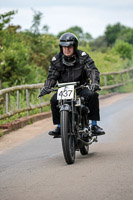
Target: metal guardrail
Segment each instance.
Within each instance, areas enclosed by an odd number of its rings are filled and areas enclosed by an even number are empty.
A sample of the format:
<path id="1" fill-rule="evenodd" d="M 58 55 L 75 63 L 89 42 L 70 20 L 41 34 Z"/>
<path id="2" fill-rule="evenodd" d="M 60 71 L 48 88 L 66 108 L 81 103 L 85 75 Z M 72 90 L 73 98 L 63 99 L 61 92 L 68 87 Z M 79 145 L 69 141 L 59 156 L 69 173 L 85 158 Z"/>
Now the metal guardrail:
<path id="1" fill-rule="evenodd" d="M 29 98 L 30 94 L 30 91 L 34 89 L 39 89 L 39 90 L 43 87 L 43 83 L 39 83 L 39 84 L 24 85 L 16 86 L 0 90 L 0 104 L 2 100 L 5 100 L 5 113 L 0 115 L 0 120 L 10 117 L 18 113 L 24 112 L 27 111 L 27 115 L 31 114 L 28 112 L 31 110 L 33 110 L 39 108 L 40 108 L 40 112 L 42 112 L 42 108 L 46 106 L 50 105 L 50 103 L 49 101 L 45 102 L 42 102 L 42 98 L 40 98 L 40 103 L 35 105 L 31 105 L 30 102 Z M 101 87 L 102 90 L 107 90 L 122 86 L 123 85 L 127 84 L 129 82 L 133 82 L 133 67 L 117 72 L 111 72 L 101 73 L 100 77 L 104 79 L 103 84 Z M 10 96 L 12 92 L 16 92 L 17 97 L 16 98 L 16 103 L 17 105 L 15 110 L 9 110 L 10 98 Z M 26 104 L 27 106 L 23 108 L 20 108 L 20 91 L 23 91 L 21 90 L 25 90 L 26 98 Z M 113 84 L 109 84 L 110 80 L 113 81 Z M 4 94 L 6 96 L 3 98 Z M 118 75 L 119 77 L 119 78 L 117 77 Z"/>

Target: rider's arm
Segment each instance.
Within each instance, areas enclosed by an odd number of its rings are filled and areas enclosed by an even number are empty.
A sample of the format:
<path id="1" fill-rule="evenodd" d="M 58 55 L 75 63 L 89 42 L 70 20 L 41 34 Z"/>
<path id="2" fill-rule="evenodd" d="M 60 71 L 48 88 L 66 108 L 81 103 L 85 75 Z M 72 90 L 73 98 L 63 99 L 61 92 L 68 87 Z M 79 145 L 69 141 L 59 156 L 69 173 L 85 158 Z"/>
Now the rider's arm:
<path id="1" fill-rule="evenodd" d="M 94 62 L 92 58 L 88 55 L 85 62 L 85 67 L 84 68 L 87 78 L 89 78 L 90 79 L 92 84 L 96 84 L 94 83 L 99 84 L 100 84 L 100 73 L 97 67 L 96 67 Z"/>
<path id="2" fill-rule="evenodd" d="M 55 85 L 57 81 L 59 76 L 59 72 L 58 71 L 53 63 L 54 62 L 51 62 L 51 66 L 50 64 L 48 75 L 46 80 L 44 84 L 44 87 L 50 88 L 55 86 Z"/>

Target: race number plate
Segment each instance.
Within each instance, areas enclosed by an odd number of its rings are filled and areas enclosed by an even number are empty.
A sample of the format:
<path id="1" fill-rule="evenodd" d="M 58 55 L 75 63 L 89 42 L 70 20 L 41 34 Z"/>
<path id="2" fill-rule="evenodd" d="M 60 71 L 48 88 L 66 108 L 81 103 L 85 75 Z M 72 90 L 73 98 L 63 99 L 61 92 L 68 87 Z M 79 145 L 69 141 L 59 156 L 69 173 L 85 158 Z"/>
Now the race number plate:
<path id="1" fill-rule="evenodd" d="M 59 100 L 72 99 L 74 96 L 74 85 L 67 85 L 67 86 L 59 88 L 58 91 L 57 96 L 57 100 Z"/>

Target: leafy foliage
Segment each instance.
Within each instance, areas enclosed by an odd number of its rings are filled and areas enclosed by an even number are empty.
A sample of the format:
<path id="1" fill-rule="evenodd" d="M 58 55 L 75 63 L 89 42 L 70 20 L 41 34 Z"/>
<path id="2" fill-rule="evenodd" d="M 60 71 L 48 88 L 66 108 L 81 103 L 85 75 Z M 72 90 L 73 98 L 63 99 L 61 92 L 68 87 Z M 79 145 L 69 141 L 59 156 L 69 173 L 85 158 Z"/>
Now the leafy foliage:
<path id="1" fill-rule="evenodd" d="M 133 45 L 133 29 L 129 28 L 127 28 L 127 27 L 123 29 L 119 37 L 117 38 L 120 40 L 122 40 L 128 43 Z"/>
<path id="2" fill-rule="evenodd" d="M 99 51 L 104 52 L 106 51 L 108 46 L 107 43 L 105 36 L 100 36 L 94 40 L 90 41 L 90 46 L 92 50 L 93 51 L 97 51 L 95 50 Z"/>
<path id="3" fill-rule="evenodd" d="M 113 49 L 112 50 L 118 54 L 118 56 L 119 54 L 121 58 L 125 59 L 126 58 L 131 59 L 133 54 L 133 46 L 130 44 L 126 42 L 121 40 L 117 40 L 117 42 L 115 44 Z"/>
<path id="4" fill-rule="evenodd" d="M 121 23 L 117 23 L 114 25 L 109 25 L 106 27 L 105 36 L 108 46 L 113 45 L 118 37 L 122 34 L 121 33 L 125 28 L 126 27 L 120 24 Z"/>
<path id="5" fill-rule="evenodd" d="M 22 31 L 20 25 L 12 25 L 11 21 L 13 17 L 18 11 L 12 11 L 0 15 L 0 89 L 23 84 L 31 84 L 35 83 L 44 82 L 46 78 L 51 58 L 59 51 L 59 39 L 62 34 L 66 32 L 72 32 L 78 37 L 79 41 L 79 49 L 80 49 L 88 53 L 93 59 L 100 72 L 107 72 L 118 71 L 128 67 L 132 66 L 133 62 L 133 29 L 122 25 L 119 23 L 112 25 L 107 25 L 104 35 L 97 37 L 99 38 L 93 39 L 89 33 L 85 33 L 81 27 L 75 26 L 61 32 L 56 36 L 48 33 L 49 26 L 43 25 L 41 30 L 40 26 L 43 15 L 40 11 L 34 11 L 33 20 L 30 30 Z M 5 97 L 0 97 L 0 112 L 3 113 L 5 105 Z M 31 93 L 31 103 L 35 104 L 37 100 L 38 91 Z M 11 102 L 11 106 L 16 106 L 16 95 L 12 95 Z M 50 95 L 44 97 L 44 100 L 50 100 Z M 113 78 L 111 75 L 109 78 L 109 83 L 112 83 Z M 101 77 L 101 85 L 103 85 L 104 81 Z M 25 105 L 25 99 L 23 99 L 22 104 Z M 16 118 L 24 116 L 20 114 L 18 114 L 20 115 Z M 24 93 L 20 94 L 25 98 Z M 131 87 L 127 90 L 129 91 L 133 88 Z M 11 118 L 14 120 L 14 117 Z"/>
<path id="6" fill-rule="evenodd" d="M 78 37 L 79 41 L 79 45 L 83 45 L 82 46 L 86 45 L 86 43 L 90 41 L 92 38 L 92 36 L 88 33 L 84 33 L 82 28 L 77 26 L 73 26 L 75 27 L 71 27 L 68 29 L 59 33 L 57 36 L 59 39 L 61 35 L 66 32 L 70 32 L 74 34 Z"/>
<path id="7" fill-rule="evenodd" d="M 0 31 L 4 29 L 6 26 L 6 25 L 10 23 L 10 22 L 13 17 L 13 15 L 17 13 L 17 11 L 12 11 L 2 14 L 0 14 Z"/>
<path id="8" fill-rule="evenodd" d="M 33 9 L 34 14 L 33 19 L 33 23 L 31 27 L 31 31 L 36 35 L 38 35 L 40 32 L 39 28 L 40 24 L 43 14 L 39 11 L 38 12 L 34 10 Z"/>
<path id="9" fill-rule="evenodd" d="M 34 83 L 43 82 L 44 80 L 44 76 L 46 76 L 46 70 L 47 72 L 49 66 L 49 62 L 54 54 L 57 53 L 58 45 L 58 40 L 55 36 L 48 34 L 40 34 L 39 29 L 37 25 L 39 26 L 39 19 L 34 18 L 36 19 L 34 20 L 38 20 L 34 30 L 33 32 L 29 31 L 23 32 L 19 31 L 20 27 L 21 26 L 15 26 L 8 24 L 10 21 L 11 17 L 14 13 L 13 11 L 4 15 L 3 15 L 1 19 L 2 19 L 1 24 L 3 24 L 3 28 L 0 32 L 0 42 L 1 40 L 0 47 L 0 87 L 4 88 L 7 87 L 14 85 L 29 83 Z M 5 21 L 5 17 L 9 19 Z M 38 14 L 36 15 L 40 15 L 40 13 Z M 41 20 L 41 15 L 40 18 Z M 34 25 L 36 24 L 35 22 Z M 5 27 L 6 24 L 6 29 Z"/>
<path id="10" fill-rule="evenodd" d="M 101 72 L 108 71 L 113 71 L 122 69 L 130 66 L 133 62 L 133 53 L 132 49 L 133 41 L 133 29 L 124 26 L 119 23 L 112 25 L 108 25 L 103 36 L 93 39 L 89 33 L 85 33 L 81 27 L 75 26 L 71 27 L 66 30 L 61 32 L 56 36 L 48 33 L 49 26 L 43 24 L 43 29 L 44 30 L 40 29 L 41 21 L 43 15 L 41 12 L 32 10 L 34 13 L 31 28 L 25 31 L 21 31 L 21 27 L 18 25 L 11 25 L 11 21 L 13 17 L 18 11 L 11 11 L 7 13 L 0 15 L 0 88 L 4 88 L 9 87 L 14 85 L 32 83 L 44 82 L 46 78 L 51 58 L 59 51 L 59 39 L 62 34 L 66 32 L 72 32 L 78 37 L 79 41 L 79 49 L 87 52 L 94 60 L 97 66 Z"/>

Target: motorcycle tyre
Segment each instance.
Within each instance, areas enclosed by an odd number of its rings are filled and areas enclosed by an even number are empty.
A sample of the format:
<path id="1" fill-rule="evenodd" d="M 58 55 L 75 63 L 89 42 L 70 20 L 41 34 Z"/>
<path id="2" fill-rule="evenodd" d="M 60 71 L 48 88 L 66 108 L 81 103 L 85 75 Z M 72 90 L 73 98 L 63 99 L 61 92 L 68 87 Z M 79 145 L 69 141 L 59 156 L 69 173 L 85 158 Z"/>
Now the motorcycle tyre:
<path id="1" fill-rule="evenodd" d="M 62 112 L 61 110 L 60 117 L 61 133 L 62 146 L 63 150 L 64 157 L 67 164 L 73 164 L 75 161 L 75 140 L 73 135 L 71 135 L 71 117 L 69 112 L 65 110 L 63 110 Z"/>

